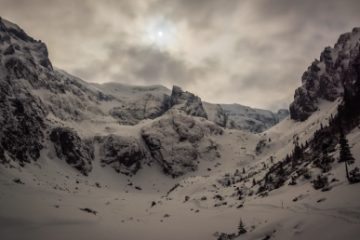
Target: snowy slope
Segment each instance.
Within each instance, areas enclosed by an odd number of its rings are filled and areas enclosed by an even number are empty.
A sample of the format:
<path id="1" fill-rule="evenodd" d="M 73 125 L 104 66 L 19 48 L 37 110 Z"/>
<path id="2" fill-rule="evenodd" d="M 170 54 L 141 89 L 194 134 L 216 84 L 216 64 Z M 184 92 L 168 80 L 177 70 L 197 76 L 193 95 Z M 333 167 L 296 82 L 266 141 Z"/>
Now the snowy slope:
<path id="1" fill-rule="evenodd" d="M 132 178 L 117 174 L 109 169 L 98 166 L 86 177 L 80 175 L 60 161 L 54 161 L 47 158 L 41 159 L 38 165 L 29 165 L 25 168 L 13 169 L 1 168 L 1 189 L 0 199 L 3 206 L 0 210 L 1 222 L 0 227 L 5 239 L 21 239 L 26 233 L 27 239 L 40 239 L 50 234 L 56 239 L 97 239 L 101 237 L 108 239 L 187 239 L 216 239 L 215 232 L 236 233 L 239 219 L 243 220 L 248 232 L 238 239 L 263 239 L 268 235 L 273 239 L 337 239 L 342 236 L 348 239 L 357 239 L 360 223 L 359 186 L 346 184 L 343 166 L 338 163 L 331 175 L 341 181 L 335 183 L 331 191 L 325 192 L 314 190 L 308 180 L 301 181 L 295 186 L 286 186 L 270 193 L 268 197 L 248 196 L 240 200 L 234 195 L 237 186 L 249 192 L 256 190 L 252 187 L 251 178 L 246 183 L 240 182 L 224 187 L 219 181 L 227 174 L 233 175 L 236 169 L 245 168 L 247 175 L 262 168 L 261 162 L 268 156 L 267 151 L 257 157 L 254 150 L 257 143 L 264 135 L 255 135 L 235 130 L 226 130 L 223 135 L 214 136 L 214 140 L 220 144 L 221 159 L 201 162 L 198 171 L 175 179 L 164 176 L 156 165 L 142 170 Z M 279 158 L 287 151 L 291 151 L 291 147 L 282 144 L 292 140 L 292 134 L 282 136 L 281 132 L 287 132 L 289 125 L 297 128 L 293 133 L 305 133 L 310 136 L 320 124 L 322 118 L 333 111 L 335 105 L 325 102 L 321 111 L 300 125 L 289 119 L 284 120 L 281 124 L 265 133 L 277 144 L 269 146 L 268 152 L 277 149 Z M 360 153 L 360 147 L 357 143 L 360 135 L 358 129 L 349 135 L 354 154 Z M 86 207 L 97 211 L 96 215 L 79 210 Z M 12 180 L 18 176 L 26 185 L 16 184 Z M 168 193 L 176 184 L 181 185 Z M 261 172 L 252 176 L 258 179 Z M 219 194 L 223 199 L 215 198 Z"/>

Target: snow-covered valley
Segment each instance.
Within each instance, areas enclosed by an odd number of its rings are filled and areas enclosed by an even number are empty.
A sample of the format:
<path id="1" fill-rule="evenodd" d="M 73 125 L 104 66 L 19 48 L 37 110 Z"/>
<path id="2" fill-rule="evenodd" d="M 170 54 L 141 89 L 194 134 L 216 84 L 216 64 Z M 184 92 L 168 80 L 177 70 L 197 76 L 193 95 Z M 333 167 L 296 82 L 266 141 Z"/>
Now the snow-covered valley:
<path id="1" fill-rule="evenodd" d="M 356 72 L 343 72 L 345 63 L 348 70 L 359 56 L 359 28 L 341 39 L 331 54 L 335 58 L 322 57 L 321 61 L 313 63 L 304 76 L 304 83 L 296 92 L 289 117 L 286 111 L 273 112 L 251 108 L 236 104 L 214 104 L 203 102 L 199 97 L 176 86 L 171 90 L 161 86 L 140 87 L 114 83 L 91 84 L 52 67 L 44 44 L 31 38 L 17 26 L 5 20 L 0 20 L 0 125 L 0 231 L 1 239 L 119 239 L 133 240 L 144 239 L 188 239 L 192 240 L 225 239 L 358 239 L 360 234 L 360 184 L 349 184 L 345 169 L 346 162 L 340 162 L 341 135 L 344 130 L 355 162 L 348 166 L 353 170 L 360 166 L 360 132 L 358 122 L 347 116 L 343 119 L 339 117 L 342 112 L 344 87 L 339 87 L 353 82 L 338 83 L 340 76 L 356 75 L 353 79 L 360 81 Z M 240 220 L 247 232 L 238 236 Z M 329 90 L 326 96 L 321 95 L 324 84 Z M 339 122 L 344 129 L 338 131 L 334 124 Z M 300 158 L 295 156 L 297 147 L 301 152 Z M 317 69 L 327 63 L 328 69 Z M 321 162 L 325 157 L 331 161 Z"/>

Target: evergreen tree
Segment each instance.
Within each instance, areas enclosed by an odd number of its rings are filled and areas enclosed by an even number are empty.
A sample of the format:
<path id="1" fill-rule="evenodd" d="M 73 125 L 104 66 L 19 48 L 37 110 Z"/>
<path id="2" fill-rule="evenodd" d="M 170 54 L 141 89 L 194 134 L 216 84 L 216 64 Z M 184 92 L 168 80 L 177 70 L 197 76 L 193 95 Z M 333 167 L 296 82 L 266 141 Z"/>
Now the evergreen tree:
<path id="1" fill-rule="evenodd" d="M 345 166 L 346 174 L 346 176 L 349 182 L 351 182 L 350 176 L 349 174 L 348 165 L 354 163 L 354 159 L 355 160 L 352 155 L 350 149 L 348 142 L 341 128 L 340 133 L 340 141 L 339 139 L 340 145 L 340 155 L 339 162 L 344 162 Z"/>
<path id="2" fill-rule="evenodd" d="M 319 163 L 319 164 L 318 168 L 319 167 L 321 168 L 323 172 L 327 172 L 330 171 L 331 167 L 331 162 L 333 162 L 333 159 L 331 158 L 326 150 L 323 150 L 323 153 Z"/>
<path id="3" fill-rule="evenodd" d="M 339 139 L 340 145 L 340 157 L 339 162 L 346 162 L 349 164 L 350 164 L 354 163 L 354 159 L 355 160 L 352 155 L 350 149 L 348 142 L 348 141 L 345 136 L 342 130 L 340 133 L 340 141 Z"/>
<path id="4" fill-rule="evenodd" d="M 302 147 L 299 146 L 299 144 L 296 144 L 293 151 L 293 159 L 295 159 L 297 161 L 303 158 L 303 152 Z"/>
<path id="5" fill-rule="evenodd" d="M 283 166 L 283 162 L 281 160 L 278 164 L 278 168 L 277 175 L 280 176 L 284 176 L 285 175 L 285 171 Z M 289 157 L 288 155 L 287 157 Z"/>
<path id="6" fill-rule="evenodd" d="M 238 235 L 240 235 L 246 233 L 247 231 L 245 228 L 244 224 L 241 218 L 239 223 L 238 230 Z"/>

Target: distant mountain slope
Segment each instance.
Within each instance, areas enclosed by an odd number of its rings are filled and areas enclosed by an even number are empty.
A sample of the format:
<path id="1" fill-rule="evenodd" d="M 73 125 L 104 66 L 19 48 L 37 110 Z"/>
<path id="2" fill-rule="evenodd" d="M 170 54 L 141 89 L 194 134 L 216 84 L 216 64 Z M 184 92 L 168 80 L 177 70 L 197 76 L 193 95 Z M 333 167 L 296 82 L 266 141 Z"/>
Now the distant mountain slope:
<path id="1" fill-rule="evenodd" d="M 262 132 L 278 123 L 289 115 L 289 111 L 285 109 L 278 110 L 278 113 L 274 113 L 268 110 L 257 109 L 242 105 L 238 104 L 213 104 L 204 102 L 204 107 L 208 115 L 208 119 L 214 122 L 223 127 L 231 129 L 239 129 L 246 130 L 251 132 L 258 133 Z"/>

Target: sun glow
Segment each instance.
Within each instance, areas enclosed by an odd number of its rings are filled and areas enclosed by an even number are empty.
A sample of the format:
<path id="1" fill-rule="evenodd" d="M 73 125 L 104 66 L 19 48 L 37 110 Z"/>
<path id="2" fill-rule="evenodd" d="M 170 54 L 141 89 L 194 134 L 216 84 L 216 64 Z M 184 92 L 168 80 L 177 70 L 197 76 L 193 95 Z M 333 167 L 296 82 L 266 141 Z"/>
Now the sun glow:
<path id="1" fill-rule="evenodd" d="M 149 22 L 145 29 L 144 40 L 147 44 L 150 44 L 156 46 L 160 48 L 172 48 L 176 45 L 177 39 L 177 29 L 175 25 L 173 23 L 162 18 L 156 18 Z"/>

